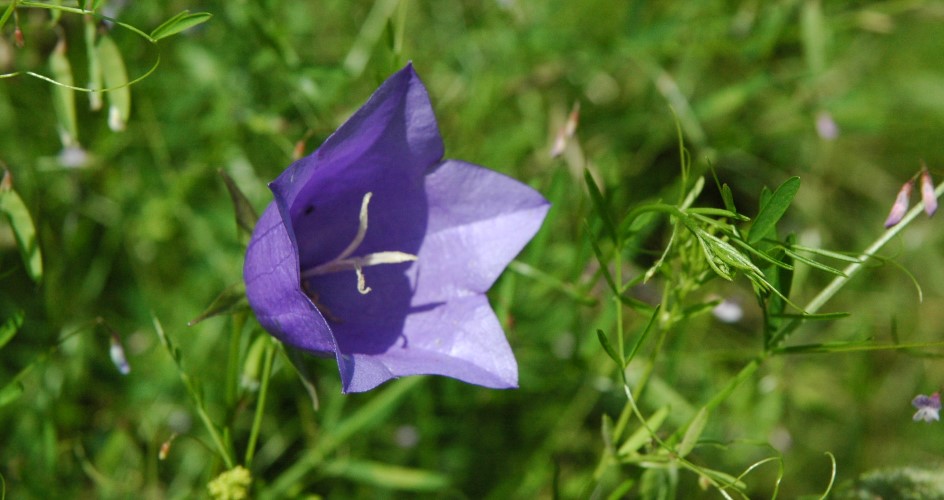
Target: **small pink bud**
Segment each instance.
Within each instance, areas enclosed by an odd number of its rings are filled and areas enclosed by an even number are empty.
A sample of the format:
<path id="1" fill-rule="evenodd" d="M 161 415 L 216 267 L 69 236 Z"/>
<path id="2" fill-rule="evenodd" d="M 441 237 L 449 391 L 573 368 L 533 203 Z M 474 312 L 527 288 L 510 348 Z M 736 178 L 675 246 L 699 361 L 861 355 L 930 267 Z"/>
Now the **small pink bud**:
<path id="1" fill-rule="evenodd" d="M 177 434 L 173 433 L 168 440 L 163 443 L 160 448 L 158 458 L 162 461 L 166 459 L 170 451 L 171 446 L 174 440 L 177 436 Z"/>
<path id="2" fill-rule="evenodd" d="M 578 100 L 573 106 L 564 125 L 557 132 L 550 154 L 553 159 L 559 156 L 565 151 L 568 140 L 574 136 L 579 120 L 580 104 Z"/>
<path id="3" fill-rule="evenodd" d="M 110 347 L 109 351 L 112 361 L 122 375 L 128 375 L 131 370 L 130 365 L 129 365 L 122 345 L 120 340 L 116 334 L 112 334 L 110 338 Z"/>
<path id="4" fill-rule="evenodd" d="M 305 148 L 305 139 L 300 139 L 302 140 L 297 141 L 294 148 L 292 158 L 293 156 L 293 160 L 298 160 L 304 156 Z"/>
<path id="5" fill-rule="evenodd" d="M 835 122 L 830 113 L 823 111 L 818 113 L 816 119 L 816 129 L 819 136 L 825 140 L 833 140 L 837 138 L 839 134 L 839 130 L 838 126 Z"/>
<path id="6" fill-rule="evenodd" d="M 901 188 L 897 196 L 889 215 L 884 224 L 887 229 L 899 223 L 906 213 L 910 202 L 910 196 L 913 189 L 913 180 L 908 180 Z"/>
<path id="7" fill-rule="evenodd" d="M 936 195 L 935 195 L 933 182 L 926 166 L 924 166 L 921 173 L 921 197 L 924 204 L 924 209 L 927 215 L 930 216 L 934 214 L 937 209 L 938 204 Z"/>
<path id="8" fill-rule="evenodd" d="M 576 131 L 577 126 L 579 122 L 580 102 L 576 101 L 573 106 L 566 123 L 564 128 L 565 134 L 568 139 L 573 137 Z"/>
<path id="9" fill-rule="evenodd" d="M 17 48 L 23 48 L 25 45 L 25 39 L 22 31 L 19 26 L 15 26 L 14 33 L 15 44 Z"/>

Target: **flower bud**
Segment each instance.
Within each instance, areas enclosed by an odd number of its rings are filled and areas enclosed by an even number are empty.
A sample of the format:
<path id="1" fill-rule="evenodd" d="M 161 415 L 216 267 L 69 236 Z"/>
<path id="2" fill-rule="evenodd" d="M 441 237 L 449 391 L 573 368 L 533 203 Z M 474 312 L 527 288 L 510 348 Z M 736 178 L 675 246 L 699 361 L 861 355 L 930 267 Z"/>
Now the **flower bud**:
<path id="1" fill-rule="evenodd" d="M 930 216 L 934 214 L 938 205 L 933 183 L 929 172 L 926 166 L 924 166 L 921 173 L 921 197 L 924 204 L 924 209 L 927 215 Z"/>
<path id="2" fill-rule="evenodd" d="M 906 213 L 910 202 L 910 196 L 913 189 L 913 180 L 908 180 L 901 188 L 897 196 L 889 215 L 884 224 L 887 229 L 899 223 Z"/>

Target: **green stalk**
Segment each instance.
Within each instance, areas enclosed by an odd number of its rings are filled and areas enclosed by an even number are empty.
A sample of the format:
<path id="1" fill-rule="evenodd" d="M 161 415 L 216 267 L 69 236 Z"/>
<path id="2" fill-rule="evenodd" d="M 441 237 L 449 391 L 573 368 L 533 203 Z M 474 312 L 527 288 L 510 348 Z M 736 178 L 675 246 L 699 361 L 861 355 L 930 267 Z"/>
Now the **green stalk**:
<path id="1" fill-rule="evenodd" d="M 271 377 L 273 363 L 276 352 L 276 346 L 274 342 L 270 340 L 267 344 L 259 395 L 257 400 L 256 409 L 248 443 L 244 462 L 247 466 L 251 464 L 254 455 L 263 417 L 267 391 Z"/>

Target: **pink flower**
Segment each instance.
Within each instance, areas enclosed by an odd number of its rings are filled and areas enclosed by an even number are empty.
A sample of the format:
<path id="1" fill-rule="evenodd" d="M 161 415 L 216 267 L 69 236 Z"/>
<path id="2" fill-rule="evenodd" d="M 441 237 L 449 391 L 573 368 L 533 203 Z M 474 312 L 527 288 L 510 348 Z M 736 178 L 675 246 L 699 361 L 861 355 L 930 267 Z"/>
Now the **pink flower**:
<path id="1" fill-rule="evenodd" d="M 913 417 L 914 421 L 922 420 L 926 422 L 937 421 L 940 419 L 939 413 L 941 408 L 941 401 L 939 393 L 936 392 L 929 396 L 919 395 L 912 400 L 912 404 L 917 410 Z"/>
<path id="2" fill-rule="evenodd" d="M 913 180 L 908 180 L 901 188 L 897 196 L 889 215 L 884 224 L 887 229 L 899 223 L 902 219 L 907 211 L 910 202 L 910 198 L 914 183 Z"/>
<path id="3" fill-rule="evenodd" d="M 937 199 L 934 190 L 934 186 L 929 172 L 926 166 L 923 166 L 921 173 L 921 195 L 924 205 L 924 209 L 927 215 L 930 216 L 934 214 L 938 206 Z"/>

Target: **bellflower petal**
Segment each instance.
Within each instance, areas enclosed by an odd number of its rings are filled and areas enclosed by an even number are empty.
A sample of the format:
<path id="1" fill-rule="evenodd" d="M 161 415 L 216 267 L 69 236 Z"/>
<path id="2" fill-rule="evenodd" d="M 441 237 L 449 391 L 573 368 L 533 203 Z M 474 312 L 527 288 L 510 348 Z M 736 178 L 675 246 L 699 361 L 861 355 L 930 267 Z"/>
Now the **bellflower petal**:
<path id="1" fill-rule="evenodd" d="M 337 357 L 344 392 L 364 392 L 392 378 L 418 374 L 444 375 L 487 387 L 504 388 L 517 386 L 517 364 L 498 321 L 484 294 L 507 265 L 539 229 L 549 205 L 536 191 L 512 179 L 470 163 L 442 159 L 443 145 L 427 92 L 410 64 L 387 80 L 368 101 L 313 154 L 290 165 L 270 186 L 276 198 L 258 221 L 247 251 L 244 275 L 249 302 L 263 327 L 286 344 L 322 356 Z"/>

